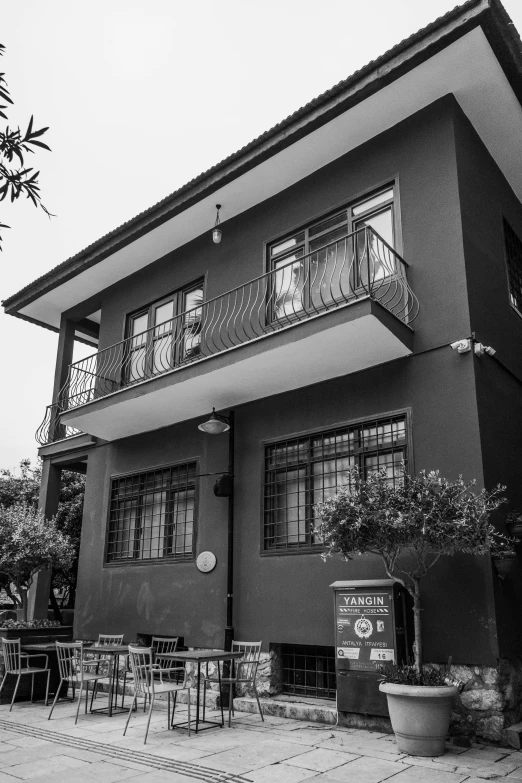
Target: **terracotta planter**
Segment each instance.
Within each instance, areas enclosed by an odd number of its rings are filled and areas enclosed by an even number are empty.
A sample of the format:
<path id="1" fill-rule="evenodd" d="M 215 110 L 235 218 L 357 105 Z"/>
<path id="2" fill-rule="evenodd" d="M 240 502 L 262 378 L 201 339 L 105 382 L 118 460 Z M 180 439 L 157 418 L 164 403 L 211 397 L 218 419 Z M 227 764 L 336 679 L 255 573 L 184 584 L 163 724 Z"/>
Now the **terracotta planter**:
<path id="1" fill-rule="evenodd" d="M 379 687 L 380 691 L 386 693 L 392 727 L 396 736 L 398 749 L 402 752 L 410 755 L 430 757 L 439 756 L 445 754 L 445 742 L 448 731 L 453 698 L 459 693 L 455 686 L 415 686 L 386 683 L 381 683 Z"/>

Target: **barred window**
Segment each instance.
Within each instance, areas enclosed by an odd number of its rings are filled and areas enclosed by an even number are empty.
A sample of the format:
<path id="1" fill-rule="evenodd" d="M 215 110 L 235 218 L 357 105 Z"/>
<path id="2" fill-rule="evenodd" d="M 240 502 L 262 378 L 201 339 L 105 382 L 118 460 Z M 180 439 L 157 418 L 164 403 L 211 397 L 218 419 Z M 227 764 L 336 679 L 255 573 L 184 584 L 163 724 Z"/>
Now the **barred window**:
<path id="1" fill-rule="evenodd" d="M 336 699 L 335 647 L 304 645 L 281 644 L 282 658 L 282 692 L 285 694 L 305 696 L 311 698 Z"/>
<path id="2" fill-rule="evenodd" d="M 504 231 L 508 276 L 510 303 L 522 315 L 522 242 L 518 236 L 505 219 L 504 221 Z"/>
<path id="3" fill-rule="evenodd" d="M 169 467 L 112 480 L 107 553 L 107 562 L 136 561 L 164 558 L 179 560 L 193 559 L 196 462 Z"/>
<path id="4" fill-rule="evenodd" d="M 346 483 L 346 470 L 352 466 L 357 466 L 365 473 L 384 469 L 390 482 L 400 481 L 403 474 L 403 462 L 407 463 L 406 417 L 402 415 L 363 423 L 267 445 L 265 450 L 264 551 L 305 549 L 321 543 L 314 534 L 314 505 L 334 495 L 339 487 Z"/>

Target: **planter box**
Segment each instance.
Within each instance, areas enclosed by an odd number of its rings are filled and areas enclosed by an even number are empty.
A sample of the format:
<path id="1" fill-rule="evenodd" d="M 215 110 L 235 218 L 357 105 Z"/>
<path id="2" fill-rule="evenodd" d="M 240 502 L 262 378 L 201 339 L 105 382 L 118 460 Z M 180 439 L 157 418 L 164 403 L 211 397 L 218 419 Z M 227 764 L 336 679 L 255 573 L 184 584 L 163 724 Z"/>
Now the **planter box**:
<path id="1" fill-rule="evenodd" d="M 63 642 L 72 640 L 73 626 L 59 626 L 61 627 L 39 628 L 24 628 L 18 629 L 4 628 L 0 627 L 0 638 L 11 639 L 21 639 L 21 644 L 42 644 L 58 640 Z"/>

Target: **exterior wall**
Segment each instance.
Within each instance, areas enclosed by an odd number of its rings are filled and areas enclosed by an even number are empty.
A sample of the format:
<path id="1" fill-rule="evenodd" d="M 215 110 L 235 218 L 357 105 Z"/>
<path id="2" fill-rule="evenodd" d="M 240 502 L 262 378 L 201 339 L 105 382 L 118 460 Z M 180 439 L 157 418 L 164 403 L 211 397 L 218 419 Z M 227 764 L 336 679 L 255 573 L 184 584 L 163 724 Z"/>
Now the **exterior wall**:
<path id="1" fill-rule="evenodd" d="M 332 582 L 341 579 L 371 579 L 385 576 L 380 563 L 370 556 L 347 563 L 333 558 L 324 564 L 318 554 L 265 554 L 260 553 L 263 442 L 404 409 L 411 410 L 413 452 L 410 456 L 413 470 L 438 469 L 449 479 L 461 474 L 485 483 L 476 397 L 482 393 L 472 358 L 451 352 L 447 344 L 471 331 L 466 272 L 459 200 L 454 128 L 461 115 L 451 95 L 275 197 L 223 225 L 223 243 L 213 246 L 208 233 L 103 293 L 101 348 L 122 339 L 125 314 L 205 274 L 207 299 L 266 271 L 263 244 L 397 177 L 399 182 L 403 256 L 410 265 L 409 280 L 422 305 L 415 327 L 415 356 L 324 383 L 316 383 L 312 365 L 308 387 L 243 406 L 236 410 L 235 630 L 238 638 L 262 639 L 265 653 L 271 643 L 333 644 Z M 108 630 L 123 632 L 131 640 L 139 631 L 180 634 L 190 646 L 222 646 L 225 621 L 226 591 L 226 499 L 213 497 L 211 478 L 199 478 L 197 553 L 209 549 L 217 555 L 217 568 L 209 574 L 198 573 L 194 562 L 103 567 L 110 476 L 196 459 L 201 473 L 227 469 L 227 438 L 213 438 L 198 432 L 196 420 L 167 428 L 97 447 L 89 455 L 75 634 L 86 639 Z M 441 561 L 424 586 L 424 639 L 426 660 L 443 663 L 451 654 L 455 664 L 495 667 L 498 657 L 490 560 L 462 556 Z"/>
<path id="2" fill-rule="evenodd" d="M 456 103 L 451 95 L 441 100 L 277 195 L 223 224 L 223 241 L 217 246 L 211 242 L 210 231 L 214 216 L 210 216 L 208 230 L 198 238 L 104 291 L 100 296 L 102 313 L 100 335 L 100 350 L 123 339 L 126 315 L 201 277 L 205 277 L 205 299 L 210 299 L 266 272 L 265 244 L 397 178 L 399 194 L 398 205 L 402 229 L 396 246 L 410 266 L 408 278 L 422 305 L 421 312 L 415 323 L 416 351 L 453 339 L 455 331 L 469 331 L 465 269 L 455 260 L 462 257 L 462 246 L 453 129 L 453 119 Z"/>
<path id="3" fill-rule="evenodd" d="M 522 369 L 522 319 L 510 305 L 503 232 L 503 216 L 522 239 L 522 206 L 466 118 L 459 112 L 456 116 L 456 139 L 462 222 L 472 330 L 480 341 L 496 348 L 496 357 L 467 357 L 474 365 L 485 486 L 491 488 L 499 483 L 505 485 L 510 507 L 522 509 Z M 522 572 L 519 547 L 519 554 L 516 571 L 502 583 L 495 578 L 495 597 L 500 655 L 505 658 L 522 658 L 522 635 L 520 631 L 520 605 L 522 601 Z M 508 507 L 504 507 L 497 513 L 497 521 L 502 526 Z"/>
<path id="4" fill-rule="evenodd" d="M 262 489 L 263 442 L 307 430 L 319 429 L 408 407 L 412 411 L 414 469 L 439 469 L 446 476 L 482 477 L 476 413 L 469 401 L 475 392 L 471 367 L 447 347 L 415 358 L 401 360 L 361 373 L 243 406 L 236 411 L 235 583 L 235 625 L 237 638 L 262 639 L 266 651 L 270 643 L 333 645 L 332 582 L 341 579 L 384 578 L 381 563 L 369 556 L 348 564 L 333 558 L 324 564 L 318 553 L 265 555 L 260 552 Z M 217 646 L 223 643 L 226 593 L 226 526 L 227 500 L 212 495 L 213 478 L 199 478 L 197 552 L 212 550 L 219 563 L 211 574 L 199 574 L 194 563 L 167 563 L 103 567 L 110 476 L 198 458 L 200 472 L 214 472 L 227 468 L 227 438 L 211 437 L 197 431 L 197 421 L 192 421 L 97 448 L 89 458 L 75 634 L 88 638 L 116 628 L 133 639 L 138 631 L 181 634 L 189 645 Z M 491 576 L 488 560 L 461 557 L 443 561 L 425 585 L 425 659 L 442 663 L 451 654 L 455 662 L 494 665 L 497 655 L 488 586 Z"/>

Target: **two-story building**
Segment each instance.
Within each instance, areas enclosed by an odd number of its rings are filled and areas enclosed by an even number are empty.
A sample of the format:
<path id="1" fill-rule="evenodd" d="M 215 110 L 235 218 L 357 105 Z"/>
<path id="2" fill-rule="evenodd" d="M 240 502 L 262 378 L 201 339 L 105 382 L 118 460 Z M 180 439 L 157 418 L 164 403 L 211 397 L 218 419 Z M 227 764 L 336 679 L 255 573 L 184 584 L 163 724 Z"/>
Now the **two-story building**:
<path id="1" fill-rule="evenodd" d="M 476 478 L 479 487 L 505 483 L 513 507 L 522 504 L 522 56 L 520 39 L 498 0 L 471 0 L 403 42 L 208 171 L 38 279 L 3 303 L 7 312 L 59 332 L 54 395 L 39 433 L 44 467 L 41 506 L 48 515 L 56 509 L 61 469 L 86 471 L 86 489 L 74 635 L 90 639 L 101 632 L 180 634 L 188 645 L 223 647 L 226 629 L 238 639 L 261 639 L 280 691 L 310 697 L 334 697 L 332 582 L 341 579 L 383 578 L 381 562 L 371 557 L 323 562 L 314 528 L 314 504 L 336 491 L 349 465 L 386 470 L 391 481 L 400 480 L 403 462 L 411 472 L 436 469 L 449 478 Z M 439 561 L 424 590 L 425 660 L 473 667 L 476 687 L 496 696 L 470 713 L 479 734 L 499 738 L 504 723 L 515 716 L 522 643 L 520 571 L 500 581 L 488 557 L 461 556 Z M 214 409 L 234 431 L 215 436 L 199 429 Z M 49 585 L 42 573 L 33 596 L 35 613 L 46 611 Z M 92 356 L 71 364 L 74 339 L 92 344 Z M 216 205 L 220 205 L 221 242 L 213 242 Z M 460 353 L 450 345 L 468 339 L 471 350 Z M 477 342 L 495 348 L 494 357 L 475 349 Z M 230 470 L 234 473 L 213 492 L 216 478 Z"/>

